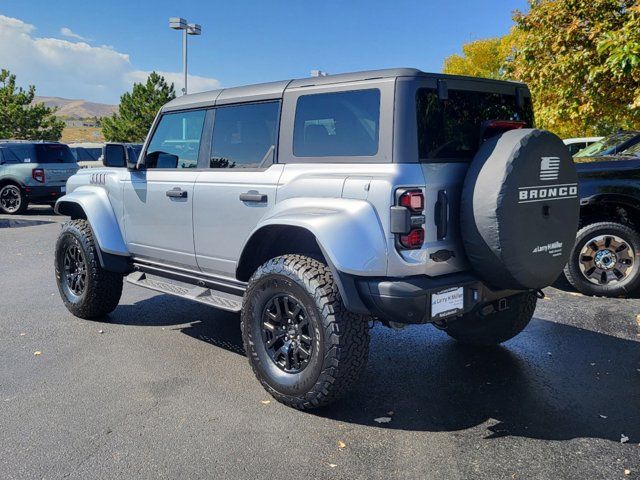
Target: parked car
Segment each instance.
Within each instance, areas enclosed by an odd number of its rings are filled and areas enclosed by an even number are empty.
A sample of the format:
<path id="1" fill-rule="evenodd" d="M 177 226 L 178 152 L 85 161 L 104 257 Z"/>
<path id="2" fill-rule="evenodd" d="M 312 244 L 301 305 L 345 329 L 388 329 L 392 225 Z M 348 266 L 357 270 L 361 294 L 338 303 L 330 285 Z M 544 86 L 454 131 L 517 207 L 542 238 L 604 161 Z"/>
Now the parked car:
<path id="1" fill-rule="evenodd" d="M 53 204 L 57 199 L 65 193 L 65 185 L 68 178 L 78 170 L 78 166 L 67 145 L 55 142 L 42 142 L 7 140 L 0 140 L 0 213 L 9 214 L 19 214 L 25 212 L 29 203 Z"/>
<path id="2" fill-rule="evenodd" d="M 302 410 L 328 404 L 344 393 L 360 374 L 367 360 L 370 320 L 376 319 L 391 327 L 420 323 L 432 324 L 460 342 L 491 346 L 513 338 L 529 324 L 542 288 L 552 283 L 562 271 L 574 241 L 578 222 L 577 177 L 570 154 L 560 139 L 551 133 L 534 129 L 530 94 L 525 84 L 427 73 L 412 69 L 393 69 L 285 81 L 182 96 L 166 104 L 158 114 L 139 159 L 132 159 L 121 145 L 105 150 L 108 164 L 127 161 L 127 167 L 80 172 L 67 181 L 68 193 L 56 203 L 56 211 L 72 216 L 61 231 L 55 249 L 56 280 L 64 304 L 76 316 L 89 319 L 105 316 L 119 305 L 124 275 L 133 284 L 241 314 L 241 330 L 249 361 L 261 385 L 279 401 Z"/>
<path id="3" fill-rule="evenodd" d="M 88 143 L 72 143 L 68 144 L 71 151 L 80 168 L 94 168 L 103 166 L 102 155 L 103 143 Z"/>
<path id="4" fill-rule="evenodd" d="M 603 139 L 605 137 L 582 137 L 578 138 L 574 138 L 564 139 L 563 142 L 567 147 L 569 151 L 572 156 L 590 145 Z"/>
<path id="5" fill-rule="evenodd" d="M 640 261 L 637 255 L 640 250 L 640 142 L 617 155 L 596 157 L 593 162 L 577 164 L 581 202 L 580 229 L 569 261 L 565 269 L 565 275 L 570 283 L 579 291 L 587 295 L 610 296 L 622 296 L 634 291 L 640 286 Z"/>
<path id="6" fill-rule="evenodd" d="M 589 161 L 590 158 L 610 155 L 614 155 L 627 149 L 635 145 L 640 142 L 640 132 L 632 131 L 619 131 L 596 142 L 576 153 L 574 157 L 578 162 Z"/>

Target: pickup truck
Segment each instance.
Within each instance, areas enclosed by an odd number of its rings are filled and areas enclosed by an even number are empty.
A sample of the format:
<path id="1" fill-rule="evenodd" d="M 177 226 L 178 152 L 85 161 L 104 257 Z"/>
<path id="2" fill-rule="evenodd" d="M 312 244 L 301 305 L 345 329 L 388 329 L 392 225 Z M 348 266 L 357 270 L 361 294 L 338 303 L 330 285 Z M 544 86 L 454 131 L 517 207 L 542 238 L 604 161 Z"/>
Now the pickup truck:
<path id="1" fill-rule="evenodd" d="M 640 142 L 617 155 L 578 159 L 583 163 L 576 163 L 579 180 L 580 204 L 580 227 L 576 242 L 565 270 L 565 275 L 570 283 L 579 291 L 587 295 L 610 296 L 623 296 L 637 289 L 640 284 L 640 261 L 637 256 L 640 251 L 640 237 L 638 233 L 640 226 Z"/>

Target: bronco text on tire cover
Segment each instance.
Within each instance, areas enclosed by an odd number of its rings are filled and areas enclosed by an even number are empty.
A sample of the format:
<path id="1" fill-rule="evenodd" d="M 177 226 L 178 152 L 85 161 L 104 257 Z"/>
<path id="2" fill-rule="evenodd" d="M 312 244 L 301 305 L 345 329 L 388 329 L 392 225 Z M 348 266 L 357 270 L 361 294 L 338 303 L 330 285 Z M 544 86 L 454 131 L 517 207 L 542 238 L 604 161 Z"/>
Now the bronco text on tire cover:
<path id="1" fill-rule="evenodd" d="M 573 161 L 562 141 L 552 133 L 533 129 L 520 129 L 506 132 L 486 141 L 475 156 L 464 182 L 461 207 L 461 232 L 468 259 L 478 274 L 494 287 L 518 289 L 537 289 L 552 284 L 567 261 L 574 242 L 579 217 L 577 177 Z"/>

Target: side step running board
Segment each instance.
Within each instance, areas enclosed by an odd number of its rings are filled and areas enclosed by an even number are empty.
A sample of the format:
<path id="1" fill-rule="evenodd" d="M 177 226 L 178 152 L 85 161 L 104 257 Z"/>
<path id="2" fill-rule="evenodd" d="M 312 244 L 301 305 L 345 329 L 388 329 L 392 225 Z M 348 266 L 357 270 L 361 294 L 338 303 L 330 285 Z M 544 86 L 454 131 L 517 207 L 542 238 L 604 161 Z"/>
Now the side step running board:
<path id="1" fill-rule="evenodd" d="M 140 271 L 136 271 L 127 276 L 127 281 L 132 284 L 164 293 L 203 303 L 224 310 L 234 312 L 240 312 L 242 305 L 242 296 L 220 291 L 175 280 L 171 280 L 146 273 Z"/>

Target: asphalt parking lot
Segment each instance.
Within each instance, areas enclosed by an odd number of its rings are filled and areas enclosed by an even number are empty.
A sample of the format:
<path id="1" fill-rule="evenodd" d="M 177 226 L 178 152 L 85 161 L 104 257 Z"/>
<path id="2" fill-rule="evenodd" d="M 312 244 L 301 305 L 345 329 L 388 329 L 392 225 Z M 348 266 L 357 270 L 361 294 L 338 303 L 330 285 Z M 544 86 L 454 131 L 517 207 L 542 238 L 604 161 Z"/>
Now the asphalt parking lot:
<path id="1" fill-rule="evenodd" d="M 243 352 L 237 316 L 126 284 L 121 304 L 104 322 L 81 321 L 68 313 L 59 297 L 53 275 L 53 247 L 62 217 L 53 216 L 49 208 L 40 208 L 19 219 L 0 217 L 0 479 L 54 478 L 203 478 L 530 479 L 597 479 L 640 478 L 640 299 L 588 299 L 563 286 L 546 289 L 547 299 L 539 301 L 535 318 L 523 334 L 498 349 L 465 349 L 431 326 L 413 326 L 397 331 L 374 327 L 368 370 L 350 396 L 327 409 L 300 413 L 273 401 L 254 378 Z M 373 419 L 390 416 L 390 423 L 380 424 Z"/>

